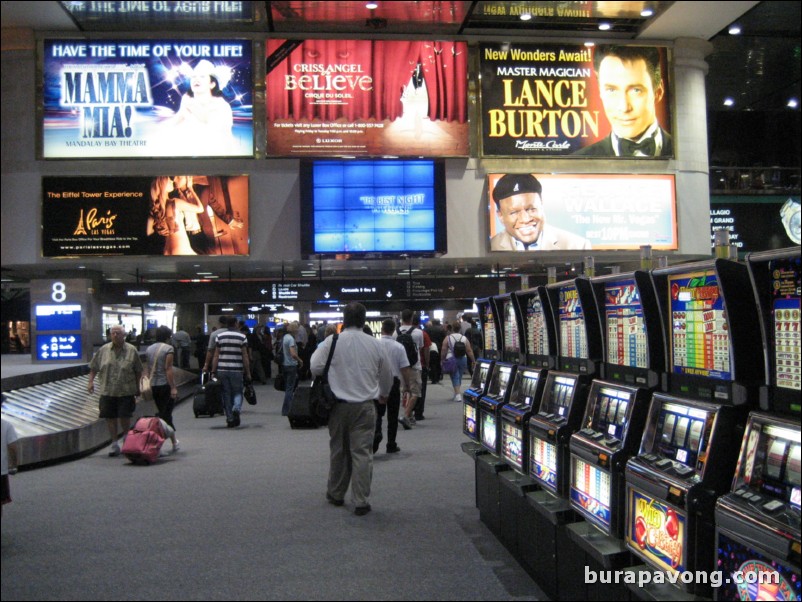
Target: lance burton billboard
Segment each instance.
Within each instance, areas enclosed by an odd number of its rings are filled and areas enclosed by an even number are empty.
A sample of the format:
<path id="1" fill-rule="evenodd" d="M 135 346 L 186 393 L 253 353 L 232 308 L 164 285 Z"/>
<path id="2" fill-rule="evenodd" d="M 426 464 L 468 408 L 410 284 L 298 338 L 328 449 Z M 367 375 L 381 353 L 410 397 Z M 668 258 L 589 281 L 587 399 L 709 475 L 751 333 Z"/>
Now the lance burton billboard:
<path id="1" fill-rule="evenodd" d="M 248 176 L 179 175 L 146 177 L 43 177 L 42 244 L 44 257 L 107 256 L 118 255 L 248 255 Z"/>
<path id="2" fill-rule="evenodd" d="M 592 49 L 577 45 L 528 45 L 504 43 L 480 44 L 482 136 L 482 156 L 545 157 L 583 156 L 598 157 L 665 158 L 673 157 L 666 48 L 603 45 Z"/>
<path id="3" fill-rule="evenodd" d="M 437 41 L 335 40 L 290 40 L 270 39 L 266 41 L 267 156 L 425 156 L 432 157 L 465 156 L 469 154 L 467 107 L 467 45 L 463 42 Z"/>
<path id="4" fill-rule="evenodd" d="M 43 158 L 185 157 L 253 156 L 253 143 L 251 42 L 243 40 L 165 40 L 161 41 L 117 40 L 44 40 L 43 45 Z"/>

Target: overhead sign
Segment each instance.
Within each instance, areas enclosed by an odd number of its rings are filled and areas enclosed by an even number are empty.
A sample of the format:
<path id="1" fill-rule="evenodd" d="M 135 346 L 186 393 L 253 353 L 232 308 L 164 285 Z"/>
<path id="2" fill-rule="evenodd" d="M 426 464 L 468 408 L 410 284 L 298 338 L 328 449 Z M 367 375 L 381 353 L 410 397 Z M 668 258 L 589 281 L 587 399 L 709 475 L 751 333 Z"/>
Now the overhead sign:
<path id="1" fill-rule="evenodd" d="M 36 318 L 36 330 L 40 331 L 80 331 L 82 327 L 81 314 L 81 306 L 76 304 L 54 305 L 49 304 L 45 305 L 36 305 L 34 311 Z"/>
<path id="2" fill-rule="evenodd" d="M 71 334 L 59 335 L 45 334 L 36 336 L 36 359 L 42 361 L 55 361 L 74 360 L 79 361 L 82 357 L 82 336 L 79 334 Z"/>
<path id="3" fill-rule="evenodd" d="M 729 195 L 711 195 L 710 210 L 711 249 L 714 245 L 716 230 L 724 229 L 729 232 L 730 243 L 736 246 L 741 253 L 778 249 L 800 244 L 800 196 L 766 195 L 759 196 Z"/>

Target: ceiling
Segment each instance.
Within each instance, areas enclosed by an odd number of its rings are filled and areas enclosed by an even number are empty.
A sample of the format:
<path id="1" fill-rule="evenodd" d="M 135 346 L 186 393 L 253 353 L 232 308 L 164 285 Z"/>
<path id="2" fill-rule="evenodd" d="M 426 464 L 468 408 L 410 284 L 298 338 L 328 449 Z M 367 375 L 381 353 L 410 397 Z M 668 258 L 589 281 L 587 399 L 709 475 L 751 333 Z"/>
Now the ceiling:
<path id="1" fill-rule="evenodd" d="M 149 35 L 159 36 L 159 31 L 226 31 L 324 35 L 429 34 L 468 37 L 557 37 L 565 40 L 590 39 L 673 40 L 679 37 L 694 37 L 712 41 L 714 52 L 706 59 L 711 68 L 707 81 L 708 110 L 721 110 L 724 97 L 732 96 L 736 103 L 727 110 L 782 111 L 789 96 L 800 98 L 800 2 L 543 2 L 378 2 L 378 8 L 369 11 L 363 2 L 240 2 L 216 4 L 244 5 L 247 14 L 212 15 L 196 11 L 165 18 L 164 14 L 129 12 L 86 13 L 86 6 L 151 6 L 157 3 L 18 2 L 2 1 L 2 27 L 54 32 L 147 31 Z M 220 279 L 325 278 L 341 279 L 463 276 L 471 278 L 489 274 L 529 274 L 543 277 L 549 265 L 561 270 L 582 269 L 582 252 L 561 254 L 559 258 L 523 258 L 518 253 L 498 254 L 484 258 L 452 259 L 444 258 L 355 261 L 329 260 L 273 262 L 234 258 L 226 262 L 204 263 L 199 259 L 161 257 L 86 259 L 79 265 L 53 261 L 26 266 L 3 266 L 3 280 L 24 281 L 34 278 L 81 277 L 92 271 L 108 282 L 151 282 L 199 279 L 198 272 L 214 272 Z M 595 261 L 598 274 L 608 273 L 615 264 L 626 272 L 640 266 L 635 253 L 606 253 Z M 743 28 L 740 36 L 728 35 L 727 28 L 736 21 Z M 184 2 L 175 4 L 197 8 L 210 3 Z M 520 14 L 528 11 L 534 18 L 522 22 Z M 609 31 L 598 30 L 602 21 L 610 24 Z M 640 15 L 645 8 L 654 11 L 650 17 Z"/>

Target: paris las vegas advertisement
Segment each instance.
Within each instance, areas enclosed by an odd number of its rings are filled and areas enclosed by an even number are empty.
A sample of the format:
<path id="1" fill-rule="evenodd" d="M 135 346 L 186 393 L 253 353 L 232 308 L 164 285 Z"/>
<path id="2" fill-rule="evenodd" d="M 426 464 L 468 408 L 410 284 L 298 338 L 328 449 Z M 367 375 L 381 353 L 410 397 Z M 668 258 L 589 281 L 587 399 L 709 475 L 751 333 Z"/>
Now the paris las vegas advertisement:
<path id="1" fill-rule="evenodd" d="M 442 41 L 325 40 L 293 40 L 267 39 L 266 44 L 267 156 L 423 156 L 434 157 L 465 156 L 469 155 L 467 73 L 468 51 L 466 42 Z"/>
<path id="2" fill-rule="evenodd" d="M 481 85 L 482 155 L 514 157 L 668 158 L 673 156 L 668 68 L 668 52 L 666 48 L 639 46 L 600 46 L 503 43 L 479 44 Z"/>
<path id="3" fill-rule="evenodd" d="M 42 257 L 174 255 L 249 255 L 248 222 L 249 180 L 247 176 L 174 175 L 137 177 L 43 177 L 42 218 Z"/>
<path id="4" fill-rule="evenodd" d="M 208 157 L 253 155 L 252 66 L 252 43 L 246 40 L 83 40 L 49 39 L 43 41 L 43 158 L 63 158 Z"/>

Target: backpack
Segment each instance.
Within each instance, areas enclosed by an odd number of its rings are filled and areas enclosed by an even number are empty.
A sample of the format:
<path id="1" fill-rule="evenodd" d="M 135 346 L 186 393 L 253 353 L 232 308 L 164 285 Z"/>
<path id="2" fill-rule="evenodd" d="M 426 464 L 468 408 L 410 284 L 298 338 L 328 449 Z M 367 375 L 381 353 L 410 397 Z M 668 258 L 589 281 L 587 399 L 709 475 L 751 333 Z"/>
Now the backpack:
<path id="1" fill-rule="evenodd" d="M 460 358 L 464 357 L 466 354 L 466 346 L 464 341 L 464 337 L 458 341 L 454 343 L 453 348 L 453 353 L 455 357 Z"/>
<path id="2" fill-rule="evenodd" d="M 396 341 L 404 347 L 410 366 L 413 366 L 419 362 L 419 354 L 417 345 L 411 335 L 413 330 L 417 327 L 413 326 L 403 332 L 399 331 Z"/>

